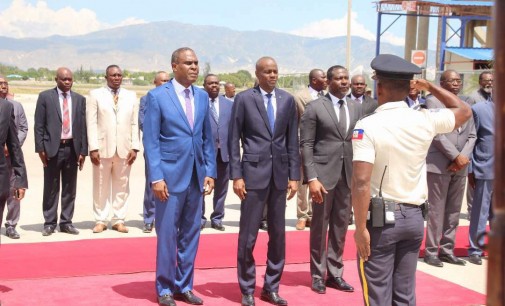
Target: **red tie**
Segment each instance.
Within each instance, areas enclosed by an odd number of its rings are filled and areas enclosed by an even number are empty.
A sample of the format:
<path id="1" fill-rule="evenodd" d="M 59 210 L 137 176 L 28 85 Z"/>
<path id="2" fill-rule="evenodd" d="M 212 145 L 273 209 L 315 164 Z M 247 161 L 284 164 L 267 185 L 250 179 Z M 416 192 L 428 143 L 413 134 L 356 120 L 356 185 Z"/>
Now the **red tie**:
<path id="1" fill-rule="evenodd" d="M 69 110 L 68 106 L 67 93 L 65 92 L 62 93 L 63 97 L 63 111 L 62 130 L 63 134 L 67 135 L 70 131 L 70 123 Z"/>

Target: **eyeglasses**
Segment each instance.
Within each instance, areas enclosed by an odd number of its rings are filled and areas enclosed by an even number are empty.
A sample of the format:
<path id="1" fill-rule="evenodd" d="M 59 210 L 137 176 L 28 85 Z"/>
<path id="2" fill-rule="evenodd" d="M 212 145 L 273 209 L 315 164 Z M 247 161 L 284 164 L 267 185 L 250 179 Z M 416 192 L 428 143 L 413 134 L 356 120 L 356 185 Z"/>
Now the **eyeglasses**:
<path id="1" fill-rule="evenodd" d="M 7 85 L 8 85 L 8 82 L 0 82 L 0 86 Z"/>
<path id="2" fill-rule="evenodd" d="M 445 82 L 452 84 L 456 83 L 457 84 L 462 84 L 462 80 L 460 79 L 447 79 L 449 80 L 445 80 Z"/>

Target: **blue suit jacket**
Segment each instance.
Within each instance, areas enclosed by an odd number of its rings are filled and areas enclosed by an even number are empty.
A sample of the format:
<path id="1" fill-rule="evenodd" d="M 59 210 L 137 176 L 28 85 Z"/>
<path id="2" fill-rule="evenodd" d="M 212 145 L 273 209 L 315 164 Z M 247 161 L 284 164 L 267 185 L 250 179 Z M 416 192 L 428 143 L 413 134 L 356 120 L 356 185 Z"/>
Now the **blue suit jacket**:
<path id="1" fill-rule="evenodd" d="M 495 114 L 494 103 L 486 101 L 474 104 L 472 108 L 474 119 L 477 138 L 473 152 L 472 159 L 472 168 L 471 170 L 474 174 L 476 179 L 494 179 L 494 148 Z"/>
<path id="2" fill-rule="evenodd" d="M 300 180 L 300 160 L 298 140 L 298 118 L 296 104 L 292 95 L 282 90 L 276 88 L 275 93 L 277 105 L 274 134 L 270 129 L 267 113 L 259 87 L 255 87 L 237 94 L 233 103 L 229 139 L 230 161 L 230 179 L 244 178 L 246 189 L 265 189 L 268 185 L 273 180 L 277 189 L 282 190 L 287 188 L 288 180 Z M 242 143 L 243 154 L 241 159 L 240 150 L 240 143 Z"/>
<path id="3" fill-rule="evenodd" d="M 178 193 L 185 191 L 189 186 L 194 167 L 196 169 L 199 185 L 203 192 L 203 183 L 206 176 L 216 178 L 216 162 L 210 122 L 208 114 L 209 110 L 208 93 L 192 85 L 194 100 L 194 126 L 192 130 L 171 81 L 148 92 L 143 128 L 143 141 L 147 163 L 150 182 L 164 179 L 167 185 L 168 191 Z"/>
<path id="4" fill-rule="evenodd" d="M 219 109 L 219 113 L 218 124 L 214 119 L 209 110 L 209 115 L 214 141 L 215 152 L 217 153 L 219 147 L 221 151 L 221 158 L 223 162 L 229 162 L 228 140 L 229 128 L 230 121 L 233 102 L 223 96 L 218 96 Z"/>

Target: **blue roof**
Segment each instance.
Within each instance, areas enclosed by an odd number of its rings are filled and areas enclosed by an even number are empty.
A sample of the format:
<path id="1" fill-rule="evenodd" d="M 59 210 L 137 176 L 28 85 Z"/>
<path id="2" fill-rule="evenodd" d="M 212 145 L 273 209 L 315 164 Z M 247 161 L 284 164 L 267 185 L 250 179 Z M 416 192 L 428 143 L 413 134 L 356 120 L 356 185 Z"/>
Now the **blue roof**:
<path id="1" fill-rule="evenodd" d="M 494 49 L 488 48 L 464 48 L 450 47 L 445 49 L 445 50 L 460 56 L 473 60 L 481 60 L 486 61 L 493 60 L 494 55 L 493 50 Z"/>
<path id="2" fill-rule="evenodd" d="M 492 7 L 493 5 L 493 1 L 474 1 L 454 0 L 423 0 L 426 2 L 436 3 L 438 4 L 456 6 L 475 6 Z M 418 2 L 422 2 L 424 1 L 420 1 Z"/>

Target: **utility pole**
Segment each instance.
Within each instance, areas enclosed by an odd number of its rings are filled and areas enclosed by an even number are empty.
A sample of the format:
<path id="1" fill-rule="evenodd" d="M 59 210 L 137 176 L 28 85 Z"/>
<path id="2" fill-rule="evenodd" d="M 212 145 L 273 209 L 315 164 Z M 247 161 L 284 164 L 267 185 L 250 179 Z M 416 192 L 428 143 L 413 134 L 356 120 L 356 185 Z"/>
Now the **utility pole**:
<path id="1" fill-rule="evenodd" d="M 351 50 L 351 25 L 352 17 L 351 19 L 352 9 L 352 0 L 348 0 L 348 4 L 347 21 L 347 38 L 346 57 L 346 67 L 348 71 L 350 71 L 350 67 L 351 55 L 350 56 Z"/>
<path id="2" fill-rule="evenodd" d="M 495 24 L 495 65 L 494 63 L 495 73 L 494 99 L 495 107 L 495 132 L 495 166 L 494 197 L 493 210 L 494 216 L 488 238 L 488 252 L 489 256 L 488 261 L 487 294 L 487 305 L 493 306 L 498 305 L 505 305 L 505 187 L 505 158 L 503 157 L 505 153 L 505 87 L 495 85 L 505 83 L 505 42 L 502 38 L 505 33 L 505 1 L 494 1 L 494 15 L 492 20 Z"/>

